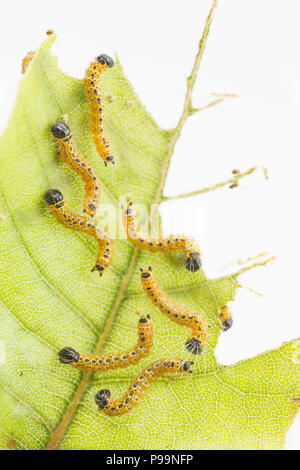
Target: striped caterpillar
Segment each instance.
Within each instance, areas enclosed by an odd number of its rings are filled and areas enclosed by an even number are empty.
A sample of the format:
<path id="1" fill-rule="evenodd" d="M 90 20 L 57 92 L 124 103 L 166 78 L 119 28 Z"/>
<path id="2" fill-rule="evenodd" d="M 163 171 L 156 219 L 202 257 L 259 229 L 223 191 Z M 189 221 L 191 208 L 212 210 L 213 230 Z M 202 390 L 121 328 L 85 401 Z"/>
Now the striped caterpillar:
<path id="1" fill-rule="evenodd" d="M 132 202 L 129 198 L 127 202 L 127 207 L 122 207 L 123 210 L 122 215 L 123 215 L 122 220 L 127 232 L 127 236 L 130 241 L 140 248 L 153 252 L 165 252 L 177 250 L 183 250 L 186 257 L 186 268 L 191 271 L 194 272 L 200 269 L 201 265 L 201 261 L 200 257 L 201 255 L 199 247 L 193 239 L 180 235 L 176 236 L 172 235 L 168 237 L 152 238 L 145 234 L 141 234 L 139 224 L 137 220 L 136 215 L 132 207 Z"/>
<path id="2" fill-rule="evenodd" d="M 187 350 L 193 354 L 198 354 L 202 352 L 202 350 L 206 343 L 208 336 L 208 324 L 204 317 L 200 314 L 185 307 L 175 305 L 173 301 L 167 297 L 164 291 L 159 286 L 153 274 L 150 265 L 147 271 L 140 268 L 141 272 L 141 279 L 143 288 L 146 293 L 155 306 L 164 314 L 168 316 L 173 321 L 181 325 L 184 325 L 192 329 L 192 334 L 185 343 Z"/>
<path id="3" fill-rule="evenodd" d="M 33 58 L 36 53 L 35 51 L 29 51 L 26 56 L 22 59 L 22 66 L 21 71 L 23 75 L 26 71 L 27 71 L 29 66 L 31 63 Z"/>
<path id="4" fill-rule="evenodd" d="M 152 323 L 149 315 L 144 316 L 138 311 L 140 317 L 137 328 L 138 334 L 138 340 L 136 346 L 128 351 L 117 353 L 118 354 L 113 353 L 105 355 L 87 354 L 75 351 L 73 348 L 68 347 L 64 348 L 59 351 L 59 361 L 63 364 L 70 364 L 79 369 L 94 372 L 101 371 L 105 372 L 112 369 L 125 368 L 140 361 L 144 357 L 148 356 L 152 345 L 152 335 L 153 337 Z"/>
<path id="5" fill-rule="evenodd" d="M 84 79 L 85 89 L 89 102 L 91 114 L 91 121 L 92 123 L 91 130 L 96 148 L 106 167 L 108 162 L 115 163 L 111 148 L 107 138 L 104 132 L 104 106 L 102 92 L 99 81 L 101 74 L 109 68 L 113 67 L 114 63 L 113 59 L 105 54 L 101 54 L 91 63 L 86 71 L 85 77 Z"/>
<path id="6" fill-rule="evenodd" d="M 233 323 L 232 315 L 229 310 L 229 307 L 226 305 L 219 307 L 219 319 L 222 325 L 222 330 L 225 331 L 226 331 L 231 328 L 231 327 Z"/>
<path id="7" fill-rule="evenodd" d="M 85 197 L 83 207 L 84 207 L 83 211 L 92 217 L 96 214 L 97 209 L 99 205 L 100 193 L 100 183 L 95 171 L 91 165 L 76 149 L 70 129 L 65 122 L 58 121 L 53 124 L 51 128 L 52 133 L 58 146 L 58 149 L 61 157 L 66 164 L 79 175 L 85 184 Z"/>
<path id="8" fill-rule="evenodd" d="M 98 252 L 96 262 L 92 271 L 97 270 L 101 276 L 106 268 L 108 267 L 112 260 L 113 254 L 113 244 L 107 233 L 96 226 L 94 222 L 90 220 L 85 216 L 78 215 L 71 212 L 66 205 L 61 192 L 56 189 L 49 189 L 44 196 L 45 201 L 50 206 L 52 213 L 57 220 L 67 228 L 76 231 L 82 232 L 92 236 L 98 243 Z"/>
<path id="9" fill-rule="evenodd" d="M 161 359 L 154 362 L 144 369 L 140 375 L 136 377 L 133 383 L 129 387 L 121 399 L 115 400 L 111 397 L 111 393 L 109 390 L 105 389 L 100 390 L 95 396 L 95 401 L 101 411 L 108 415 L 113 416 L 122 415 L 130 411 L 133 407 L 137 406 L 145 392 L 155 380 L 163 374 L 169 372 L 173 373 L 186 372 L 193 373 L 190 369 L 193 362 L 186 361 L 179 359 Z"/>

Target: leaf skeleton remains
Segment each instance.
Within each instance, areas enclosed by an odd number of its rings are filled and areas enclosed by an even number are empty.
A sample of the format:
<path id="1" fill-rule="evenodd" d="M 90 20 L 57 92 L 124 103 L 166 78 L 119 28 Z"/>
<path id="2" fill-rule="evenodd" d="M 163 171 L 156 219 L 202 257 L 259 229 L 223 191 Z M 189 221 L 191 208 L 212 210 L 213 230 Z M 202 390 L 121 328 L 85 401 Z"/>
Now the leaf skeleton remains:
<path id="1" fill-rule="evenodd" d="M 54 123 L 50 129 L 57 145 L 59 155 L 66 164 L 81 177 L 84 183 L 85 195 L 83 205 L 84 215 L 74 213 L 69 210 L 62 194 L 59 190 L 50 188 L 44 195 L 44 199 L 57 221 L 67 228 L 92 236 L 98 242 L 98 251 L 93 271 L 98 271 L 101 277 L 113 260 L 113 243 L 107 231 L 91 219 L 96 215 L 100 200 L 100 181 L 93 166 L 78 152 L 69 126 L 62 120 Z M 97 372 L 129 367 L 149 355 L 153 340 L 152 322 L 149 315 L 144 315 L 138 310 L 140 316 L 137 327 L 138 339 L 134 347 L 124 352 L 104 354 L 94 354 L 79 352 L 71 347 L 63 347 L 58 353 L 59 361 L 84 371 Z M 133 409 L 140 401 L 146 391 L 157 378 L 166 373 L 192 373 L 191 367 L 193 362 L 175 358 L 162 358 L 148 365 L 135 379 L 121 399 L 113 399 L 109 390 L 103 388 L 95 396 L 95 403 L 102 412 L 111 416 L 123 415 Z M 207 343 L 209 326 L 202 314 L 174 303 L 160 287 L 150 267 L 145 270 L 141 268 L 141 281 L 144 291 L 155 306 L 172 321 L 191 328 L 192 332 L 185 344 L 187 351 L 193 354 L 200 354 Z M 132 206 L 132 201 L 128 196 L 126 206 L 122 208 L 122 218 L 128 240 L 139 248 L 154 252 L 165 252 L 181 250 L 185 253 L 185 266 L 192 273 L 201 270 L 201 255 L 200 248 L 194 240 L 183 235 L 155 238 L 151 238 L 141 232 L 137 218 Z M 110 144 L 104 132 L 104 105 L 100 82 L 101 74 L 114 65 L 114 60 L 105 54 L 101 54 L 89 65 L 84 79 L 86 95 L 90 105 L 91 130 L 96 148 L 104 163 L 115 163 Z M 219 318 L 223 331 L 229 330 L 233 322 L 228 306 L 219 306 Z M 27 70 L 34 55 L 30 53 L 23 59 L 22 66 L 23 73 Z"/>

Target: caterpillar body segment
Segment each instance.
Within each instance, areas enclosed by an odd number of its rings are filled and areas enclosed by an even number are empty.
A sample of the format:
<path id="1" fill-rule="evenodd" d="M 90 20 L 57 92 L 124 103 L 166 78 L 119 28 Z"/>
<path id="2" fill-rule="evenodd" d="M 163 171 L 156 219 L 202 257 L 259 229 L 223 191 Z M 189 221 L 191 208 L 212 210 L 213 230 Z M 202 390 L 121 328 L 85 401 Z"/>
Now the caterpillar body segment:
<path id="1" fill-rule="evenodd" d="M 176 373 L 187 372 L 192 373 L 191 366 L 193 362 L 186 361 L 179 359 L 161 359 L 154 362 L 144 369 L 140 375 L 136 377 L 133 383 L 129 387 L 127 391 L 122 398 L 116 400 L 111 397 L 111 393 L 109 390 L 105 389 L 100 390 L 95 396 L 95 401 L 99 408 L 99 410 L 110 416 L 115 416 L 122 415 L 128 412 L 138 405 L 145 392 L 156 379 L 165 373 Z"/>
<path id="2" fill-rule="evenodd" d="M 104 103 L 102 90 L 100 84 L 100 75 L 109 68 L 113 67 L 114 63 L 113 59 L 105 54 L 102 54 L 97 57 L 91 63 L 86 71 L 84 81 L 86 94 L 89 102 L 91 115 L 91 130 L 96 148 L 106 167 L 109 162 L 113 164 L 115 163 L 113 153 L 107 137 L 104 130 Z"/>
<path id="3" fill-rule="evenodd" d="M 142 234 L 140 231 L 140 227 L 135 212 L 132 206 L 132 201 L 128 198 L 126 207 L 122 207 L 122 218 L 123 224 L 126 230 L 128 239 L 138 247 L 152 252 L 163 252 L 163 253 L 171 251 L 180 250 L 184 251 L 186 259 L 186 268 L 192 272 L 198 271 L 201 266 L 201 254 L 200 249 L 196 242 L 192 238 L 186 237 L 183 235 L 172 235 L 168 237 L 151 238 L 146 234 Z"/>
<path id="4" fill-rule="evenodd" d="M 72 213 L 67 207 L 62 194 L 59 190 L 53 189 L 49 189 L 44 196 L 46 203 L 50 206 L 52 213 L 57 220 L 59 222 L 67 228 L 87 234 L 93 237 L 98 242 L 98 251 L 96 261 L 93 270 L 97 270 L 101 276 L 106 268 L 108 267 L 112 260 L 113 256 L 113 243 L 107 233 L 103 232 L 103 238 L 98 238 L 99 229 L 97 229 L 96 224 L 86 216 Z"/>
<path id="5" fill-rule="evenodd" d="M 208 339 L 208 325 L 206 319 L 200 314 L 185 307 L 176 305 L 172 299 L 168 298 L 165 292 L 160 288 L 150 266 L 146 271 L 141 268 L 141 279 L 143 288 L 150 299 L 157 308 L 170 319 L 179 324 L 192 328 L 192 333 L 185 344 L 187 350 L 193 354 L 197 354 L 201 353 Z"/>
<path id="6" fill-rule="evenodd" d="M 233 320 L 232 315 L 227 305 L 225 305 L 220 307 L 219 308 L 219 319 L 222 325 L 222 330 L 224 331 L 228 331 L 226 330 L 230 329 L 233 324 Z"/>
<path id="7" fill-rule="evenodd" d="M 59 351 L 59 359 L 62 364 L 69 364 L 79 369 L 93 372 L 113 370 L 115 369 L 124 368 L 137 363 L 144 357 L 148 356 L 153 343 L 153 329 L 149 314 L 148 316 L 141 315 L 139 320 L 137 329 L 138 333 L 138 340 L 134 348 L 120 353 L 113 353 L 105 355 L 89 354 L 78 352 L 69 347 L 64 348 Z"/>
<path id="8" fill-rule="evenodd" d="M 94 218 L 99 205 L 100 193 L 100 182 L 94 169 L 90 163 L 79 153 L 75 146 L 73 138 L 70 129 L 66 123 L 59 120 L 52 125 L 51 130 L 57 144 L 60 156 L 67 165 L 81 177 L 85 185 L 85 195 L 83 207 L 83 212 Z"/>

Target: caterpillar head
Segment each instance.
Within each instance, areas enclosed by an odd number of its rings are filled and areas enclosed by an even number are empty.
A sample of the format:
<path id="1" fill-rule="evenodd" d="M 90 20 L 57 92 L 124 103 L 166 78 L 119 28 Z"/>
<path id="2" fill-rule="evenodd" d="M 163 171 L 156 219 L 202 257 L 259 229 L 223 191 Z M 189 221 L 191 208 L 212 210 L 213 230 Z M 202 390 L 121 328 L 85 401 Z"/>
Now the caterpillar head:
<path id="1" fill-rule="evenodd" d="M 58 352 L 59 360 L 62 364 L 70 364 L 75 362 L 75 363 L 79 361 L 80 357 L 79 353 L 74 350 L 74 349 L 70 347 L 66 347 L 62 349 Z"/>
<path id="2" fill-rule="evenodd" d="M 140 268 L 141 273 L 141 277 L 144 279 L 146 279 L 150 277 L 152 272 L 152 269 L 150 265 L 148 268 L 148 270 L 143 270 L 143 268 Z"/>
<path id="3" fill-rule="evenodd" d="M 134 211 L 133 210 L 132 206 L 132 202 L 129 202 L 126 209 L 125 210 L 125 214 L 128 215 L 132 215 Z"/>
<path id="4" fill-rule="evenodd" d="M 147 323 L 147 322 L 151 323 L 150 320 L 150 316 L 148 313 L 146 317 L 143 315 L 141 315 L 141 317 L 139 321 L 141 323 Z"/>
<path id="5" fill-rule="evenodd" d="M 54 205 L 62 201 L 63 200 L 63 196 L 61 192 L 59 190 L 55 189 L 50 189 L 45 193 L 44 198 L 45 202 L 50 205 Z"/>
<path id="6" fill-rule="evenodd" d="M 185 344 L 186 346 L 187 351 L 191 353 L 196 355 L 201 353 L 203 349 L 203 348 L 200 341 L 192 337 L 188 339 Z"/>
<path id="7" fill-rule="evenodd" d="M 97 57 L 97 61 L 102 65 L 106 65 L 105 64 L 110 68 L 112 68 L 114 65 L 114 60 L 109 56 L 105 54 L 101 54 Z"/>
<path id="8" fill-rule="evenodd" d="M 115 164 L 114 157 L 113 155 L 110 155 L 105 158 L 105 163 L 104 161 L 105 166 L 107 166 L 107 162 L 112 162 L 110 163 Z"/>
<path id="9" fill-rule="evenodd" d="M 51 132 L 55 138 L 60 139 L 62 139 L 70 135 L 70 129 L 64 122 L 58 121 L 54 123 L 51 128 Z"/>
<path id="10" fill-rule="evenodd" d="M 222 330 L 224 331 L 228 331 L 226 330 L 230 329 L 233 324 L 233 320 L 232 318 L 228 318 L 225 322 L 222 322 Z"/>
<path id="11" fill-rule="evenodd" d="M 101 389 L 95 396 L 95 402 L 98 406 L 98 407 L 102 409 L 106 407 L 108 404 L 108 399 L 111 395 L 111 392 L 107 389 Z"/>
<path id="12" fill-rule="evenodd" d="M 191 252 L 188 257 L 186 261 L 186 268 L 192 272 L 196 272 L 197 271 L 201 268 L 201 264 L 200 253 L 196 252 Z"/>
<path id="13" fill-rule="evenodd" d="M 103 273 L 105 268 L 101 265 L 100 264 L 96 264 L 92 270 L 91 270 L 92 272 L 97 271 L 98 271 L 100 276 L 102 276 Z"/>
<path id="14" fill-rule="evenodd" d="M 193 366 L 194 362 L 190 361 L 185 361 L 182 366 L 183 371 L 186 372 L 193 373 L 192 369 L 191 371 L 190 368 L 192 364 Z"/>

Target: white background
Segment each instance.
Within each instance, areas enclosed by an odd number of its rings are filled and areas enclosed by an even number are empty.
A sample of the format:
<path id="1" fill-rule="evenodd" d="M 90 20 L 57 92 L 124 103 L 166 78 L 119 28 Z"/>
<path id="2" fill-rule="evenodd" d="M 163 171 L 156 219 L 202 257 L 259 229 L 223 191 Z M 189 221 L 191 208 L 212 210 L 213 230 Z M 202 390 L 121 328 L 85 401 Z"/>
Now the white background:
<path id="1" fill-rule="evenodd" d="M 282 1 L 278 0 L 227 0 L 219 2 L 193 96 L 193 105 L 197 107 L 207 103 L 211 92 L 233 92 L 240 96 L 189 118 L 175 151 L 166 186 L 166 195 L 196 190 L 227 178 L 234 167 L 244 171 L 254 165 L 262 165 L 268 168 L 270 179 L 266 182 L 261 171 L 241 181 L 241 188 L 231 190 L 226 188 L 180 202 L 186 210 L 194 210 L 201 216 L 202 228 L 198 231 L 192 219 L 184 222 L 184 231 L 197 237 L 201 245 L 205 270 L 209 276 L 218 276 L 236 270 L 237 260 L 268 251 L 278 259 L 268 266 L 243 274 L 241 283 L 265 294 L 262 298 L 244 289 L 240 290 L 236 301 L 231 305 L 234 316 L 234 327 L 220 338 L 217 351 L 220 362 L 229 364 L 278 346 L 283 342 L 299 336 L 300 324 L 298 301 L 300 258 L 298 246 L 300 237 L 299 220 L 299 197 L 300 55 L 299 2 L 295 0 Z M 10 0 L 3 5 L 0 20 L 0 53 L 2 68 L 0 79 L 0 131 L 4 129 L 17 92 L 21 58 L 30 50 L 35 50 L 44 38 L 46 29 L 54 29 L 58 36 L 54 49 L 62 69 L 78 77 L 82 76 L 87 65 L 94 56 L 102 52 L 112 54 L 117 51 L 125 71 L 142 100 L 159 124 L 166 128 L 175 126 L 182 110 L 187 78 L 190 73 L 199 40 L 212 0 L 154 0 L 150 2 L 137 0 L 80 0 L 22 1 Z M 300 417 L 289 432 L 286 448 L 300 449 Z M 167 223 L 169 211 L 168 202 L 162 209 L 165 231 L 170 232 L 174 227 Z M 183 231 L 182 221 L 177 221 L 176 230 Z"/>

